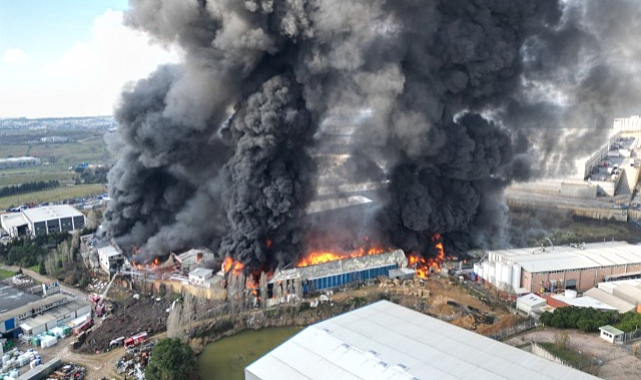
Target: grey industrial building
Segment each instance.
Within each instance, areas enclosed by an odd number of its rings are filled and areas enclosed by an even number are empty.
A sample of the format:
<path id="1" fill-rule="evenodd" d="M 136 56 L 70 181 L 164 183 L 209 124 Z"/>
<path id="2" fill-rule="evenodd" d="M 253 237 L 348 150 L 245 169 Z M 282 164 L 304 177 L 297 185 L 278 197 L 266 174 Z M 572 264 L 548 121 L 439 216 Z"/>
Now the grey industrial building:
<path id="1" fill-rule="evenodd" d="M 41 207 L 26 209 L 22 210 L 18 213 L 11 213 L 0 215 L 0 224 L 5 231 L 13 238 L 21 236 L 30 236 L 34 237 L 52 233 L 69 231 L 82 229 L 85 225 L 85 215 L 70 205 L 50 205 Z"/>
<path id="2" fill-rule="evenodd" d="M 594 376 L 560 364 L 426 315 L 387 301 L 381 301 L 310 326 L 258 360 L 245 368 L 245 380 L 334 379 L 355 380 L 426 380 L 430 379 L 455 380 L 503 379 L 508 380 L 549 380 L 553 379 L 596 380 Z"/>
<path id="3" fill-rule="evenodd" d="M 270 281 L 271 285 L 292 282 L 300 283 L 304 294 L 341 287 L 355 282 L 373 279 L 379 276 L 389 276 L 389 270 L 406 267 L 408 262 L 404 252 L 400 249 L 395 251 L 338 260 L 320 264 L 276 271 Z"/>
<path id="4" fill-rule="evenodd" d="M 57 294 L 43 298 L 37 300 L 12 309 L 0 314 L 0 336 L 5 335 L 16 336 L 18 332 L 22 331 L 28 335 L 40 333 L 61 325 L 68 321 L 91 312 L 91 308 L 88 303 L 64 294 Z"/>

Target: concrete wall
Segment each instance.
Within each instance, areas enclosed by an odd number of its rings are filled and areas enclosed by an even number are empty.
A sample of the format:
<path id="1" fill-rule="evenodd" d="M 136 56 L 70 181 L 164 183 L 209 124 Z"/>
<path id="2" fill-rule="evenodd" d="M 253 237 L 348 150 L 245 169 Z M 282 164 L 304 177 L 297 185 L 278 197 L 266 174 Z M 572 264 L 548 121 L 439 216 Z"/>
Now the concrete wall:
<path id="1" fill-rule="evenodd" d="M 552 282 L 558 289 L 565 289 L 565 285 L 568 280 L 576 280 L 576 288 L 580 293 L 596 286 L 597 282 L 604 282 L 606 276 L 641 271 L 641 264 L 633 264 L 635 265 L 613 266 L 595 269 L 573 270 L 556 273 L 535 273 L 533 274 L 523 270 L 522 275 L 522 287 L 528 289 L 532 292 L 541 292 L 541 287 L 549 287 Z"/>
<path id="2" fill-rule="evenodd" d="M 563 182 L 561 185 L 561 195 L 565 196 L 581 198 L 596 198 L 597 196 L 598 186 L 593 185 L 586 183 L 582 183 L 574 182 L 576 183 L 568 182 Z"/>
<path id="3" fill-rule="evenodd" d="M 153 290 L 157 293 L 162 293 L 163 289 L 168 292 L 179 294 L 190 294 L 196 297 L 214 300 L 222 300 L 226 299 L 226 289 L 216 286 L 209 288 L 203 287 L 177 281 L 155 280 L 153 284 Z"/>
<path id="4" fill-rule="evenodd" d="M 531 348 L 531 350 L 532 354 L 536 355 L 560 364 L 570 367 L 570 365 L 561 359 L 554 355 L 550 353 L 537 344 L 538 343 L 533 342 Z"/>

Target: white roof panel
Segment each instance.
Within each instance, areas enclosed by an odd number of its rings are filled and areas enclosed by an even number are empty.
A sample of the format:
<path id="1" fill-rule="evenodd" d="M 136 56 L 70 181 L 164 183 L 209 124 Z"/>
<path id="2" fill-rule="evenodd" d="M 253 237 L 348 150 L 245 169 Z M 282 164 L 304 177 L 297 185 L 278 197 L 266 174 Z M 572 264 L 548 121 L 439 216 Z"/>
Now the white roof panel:
<path id="1" fill-rule="evenodd" d="M 25 216 L 27 218 L 34 223 L 39 222 L 45 221 L 53 219 L 66 218 L 78 216 L 84 216 L 81 212 L 69 205 L 49 205 L 51 206 L 46 206 L 23 210 L 22 212 Z"/>
<path id="2" fill-rule="evenodd" d="M 570 380 L 597 379 L 590 375 L 555 363 L 507 345 L 387 301 L 382 301 L 319 323 L 309 327 L 246 368 L 247 372 L 262 380 L 315 379 L 409 380 L 500 379 L 566 379 Z"/>
<path id="3" fill-rule="evenodd" d="M 631 245 L 625 242 L 606 242 L 600 243 L 585 244 L 581 246 L 563 246 L 539 248 L 530 248 L 490 251 L 489 254 L 502 257 L 501 261 L 518 264 L 524 269 L 532 273 L 547 272 L 562 270 L 582 269 L 641 263 L 641 245 Z"/>
<path id="4" fill-rule="evenodd" d="M 9 213 L 0 215 L 0 217 L 2 220 L 1 224 L 9 229 L 15 228 L 19 226 L 26 225 L 28 222 L 21 213 Z"/>
<path id="5" fill-rule="evenodd" d="M 114 246 L 110 245 L 109 245 L 99 248 L 98 249 L 98 254 L 107 257 L 107 258 L 121 255 L 121 254 Z"/>

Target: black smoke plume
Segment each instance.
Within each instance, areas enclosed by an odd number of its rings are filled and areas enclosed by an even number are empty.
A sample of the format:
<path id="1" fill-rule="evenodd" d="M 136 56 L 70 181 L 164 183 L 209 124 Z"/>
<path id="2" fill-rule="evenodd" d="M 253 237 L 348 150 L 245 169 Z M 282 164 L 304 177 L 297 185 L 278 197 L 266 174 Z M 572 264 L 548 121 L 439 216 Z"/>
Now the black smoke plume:
<path id="1" fill-rule="evenodd" d="M 251 265 L 282 265 L 296 260 L 318 228 L 324 236 L 366 233 L 387 244 L 427 253 L 433 233 L 442 233 L 447 250 L 462 251 L 472 246 L 495 247 L 505 244 L 506 210 L 501 194 L 508 184 L 537 176 L 567 174 L 574 159 L 600 146 L 613 117 L 633 113 L 639 99 L 639 65 L 634 61 L 640 51 L 636 19 L 640 12 L 634 1 L 476 0 L 245 0 L 130 0 L 127 24 L 151 34 L 159 43 L 181 47 L 184 63 L 160 69 L 125 93 L 116 112 L 121 138 L 120 160 L 108 176 L 112 201 L 106 214 L 106 231 L 124 244 L 142 246 L 146 258 L 202 244 Z M 375 209 L 334 222 L 303 215 L 317 188 L 330 185 L 337 189 L 358 180 L 390 182 L 377 193 Z M 351 154 L 338 178 L 323 173 L 325 166 L 313 162 L 332 154 Z"/>

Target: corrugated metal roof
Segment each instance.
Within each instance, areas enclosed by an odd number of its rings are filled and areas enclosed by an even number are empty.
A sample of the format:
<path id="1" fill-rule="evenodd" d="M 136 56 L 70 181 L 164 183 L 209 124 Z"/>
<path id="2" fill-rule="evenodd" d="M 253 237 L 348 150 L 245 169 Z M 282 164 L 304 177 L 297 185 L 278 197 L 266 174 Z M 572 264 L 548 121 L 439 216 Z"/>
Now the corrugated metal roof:
<path id="1" fill-rule="evenodd" d="M 587 308 L 592 308 L 604 310 L 617 310 L 617 308 L 607 304 L 589 296 L 585 296 L 576 298 L 568 298 L 561 294 L 555 294 L 551 296 L 551 297 L 564 303 L 568 305 L 573 306 Z"/>
<path id="2" fill-rule="evenodd" d="M 48 305 L 66 299 L 70 300 L 70 298 L 63 294 L 56 294 L 37 301 L 32 302 L 25 305 L 2 314 L 0 314 L 0 322 L 16 317 L 29 312 L 33 309 Z"/>
<path id="3" fill-rule="evenodd" d="M 597 288 L 592 288 L 585 292 L 584 295 L 591 297 L 603 303 L 614 307 L 621 312 L 626 312 L 635 309 L 635 305 L 633 305 L 601 289 Z"/>
<path id="4" fill-rule="evenodd" d="M 497 255 L 501 257 L 501 261 L 519 264 L 524 269 L 532 273 L 546 272 L 562 270 L 582 269 L 641 263 L 641 246 L 629 244 L 625 242 L 608 242 L 600 243 L 585 244 L 581 246 L 563 246 L 539 248 L 527 248 L 492 251 L 487 253 L 491 255 Z"/>
<path id="5" fill-rule="evenodd" d="M 271 283 L 296 278 L 307 280 L 326 277 L 332 275 L 355 272 L 367 269 L 376 268 L 396 264 L 400 267 L 405 267 L 407 264 L 407 258 L 401 249 L 390 252 L 369 255 L 333 261 L 321 264 L 282 270 L 277 270 L 270 281 Z"/>
<path id="6" fill-rule="evenodd" d="M 388 380 L 415 379 L 419 380 L 436 379 L 442 380 L 467 379 L 481 380 L 490 379 L 565 379 L 569 380 L 598 379 L 593 376 L 550 361 L 469 331 L 387 301 L 382 301 L 319 323 L 309 327 L 246 368 L 246 372 L 264 380 L 312 379 L 317 380 L 333 379 Z"/>

